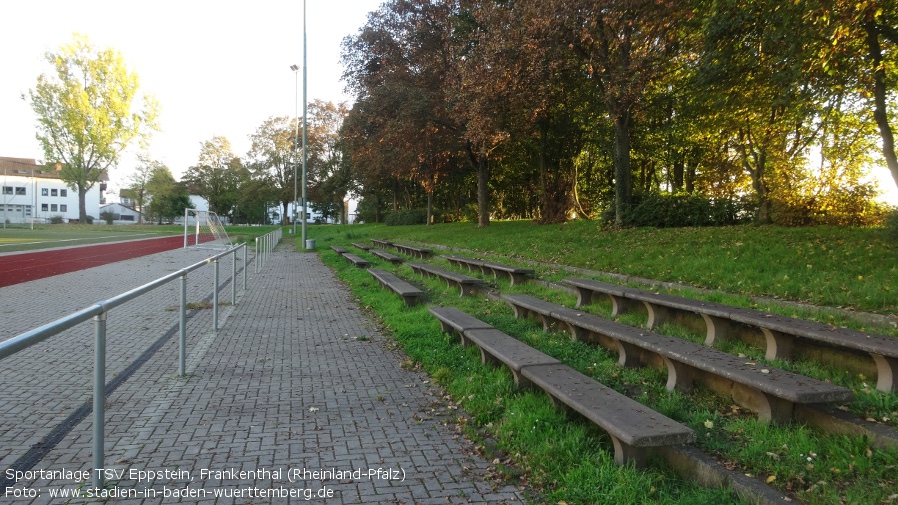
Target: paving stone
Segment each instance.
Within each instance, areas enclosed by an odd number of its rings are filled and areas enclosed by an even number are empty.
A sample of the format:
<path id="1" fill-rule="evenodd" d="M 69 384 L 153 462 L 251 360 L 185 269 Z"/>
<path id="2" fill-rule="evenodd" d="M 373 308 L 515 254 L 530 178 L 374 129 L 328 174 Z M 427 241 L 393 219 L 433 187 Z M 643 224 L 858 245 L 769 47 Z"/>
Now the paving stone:
<path id="1" fill-rule="evenodd" d="M 107 398 L 105 466 L 126 471 L 123 479 L 106 484 L 117 490 L 144 493 L 127 503 L 305 503 L 303 495 L 289 500 L 250 493 L 309 489 L 333 493 L 324 503 L 521 503 L 523 494 L 512 485 L 489 482 L 486 476 L 490 463 L 475 455 L 473 447 L 437 420 L 419 422 L 415 415 L 427 411 L 438 397 L 420 373 L 400 368 L 402 358 L 315 253 L 296 253 L 287 243 L 273 253 L 259 275 L 249 263 L 248 290 L 238 290 L 237 306 L 222 308 L 219 332 L 211 332 L 211 310 L 198 310 L 188 322 L 188 377 L 177 377 L 177 335 L 167 341 Z M 0 395 L 0 443 L 4 449 L 0 469 L 5 469 L 82 404 L 91 400 L 94 329 L 84 324 L 16 355 L 13 365 L 5 360 L 0 379 L 9 385 Z M 0 334 L 3 339 L 198 261 L 198 250 L 169 252 L 0 289 L 0 298 L 11 301 L 0 315 Z M 177 313 L 165 309 L 177 304 L 176 285 L 125 305 L 110 313 L 107 381 L 121 373 L 177 322 Z M 92 417 L 79 421 L 33 468 L 37 470 L 92 470 Z M 211 268 L 204 268 L 188 276 L 189 299 L 198 301 L 211 292 Z M 48 499 L 48 489 L 76 488 L 78 483 L 62 480 L 33 480 L 16 484 L 42 488 L 42 497 L 15 503 L 64 503 Z M 193 498 L 161 498 L 163 490 L 188 488 L 201 495 Z M 139 482 L 127 475 L 131 471 L 175 473 Z M 320 471 L 318 479 L 292 478 L 289 470 Z M 356 478 L 333 478 L 334 471 L 345 473 L 358 470 L 365 474 Z M 230 277 L 230 261 L 223 261 L 221 278 Z M 253 473 L 235 477 L 217 472 L 234 470 Z M 390 479 L 390 473 L 405 470 L 405 480 Z M 231 301 L 229 286 L 219 300 Z M 187 479 L 176 476 L 179 470 L 190 472 Z M 97 503 L 93 498 L 66 503 Z"/>

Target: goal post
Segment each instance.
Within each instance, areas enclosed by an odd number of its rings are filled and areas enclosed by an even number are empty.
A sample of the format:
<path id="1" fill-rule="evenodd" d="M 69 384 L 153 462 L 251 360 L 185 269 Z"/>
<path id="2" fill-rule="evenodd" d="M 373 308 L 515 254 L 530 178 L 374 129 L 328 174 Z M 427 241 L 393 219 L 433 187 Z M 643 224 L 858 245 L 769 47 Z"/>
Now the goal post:
<path id="1" fill-rule="evenodd" d="M 192 246 L 201 248 L 220 249 L 226 249 L 232 246 L 231 241 L 219 217 L 215 212 L 192 209 L 185 209 L 184 222 L 184 248 Z"/>

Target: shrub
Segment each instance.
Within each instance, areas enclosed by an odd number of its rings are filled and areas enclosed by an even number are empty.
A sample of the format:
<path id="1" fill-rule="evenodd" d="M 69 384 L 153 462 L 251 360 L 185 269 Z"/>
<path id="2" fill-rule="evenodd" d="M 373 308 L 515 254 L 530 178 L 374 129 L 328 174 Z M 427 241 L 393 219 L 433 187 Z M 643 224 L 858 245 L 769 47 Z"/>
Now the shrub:
<path id="1" fill-rule="evenodd" d="M 100 213 L 100 218 L 103 220 L 109 225 L 113 224 L 114 218 L 114 214 L 110 212 L 106 211 Z"/>
<path id="2" fill-rule="evenodd" d="M 57 216 L 50 216 L 49 220 L 51 224 L 61 224 L 65 221 L 64 220 L 63 216 L 55 215 Z"/>
<path id="3" fill-rule="evenodd" d="M 411 209 L 409 210 L 401 210 L 397 212 L 391 212 L 385 216 L 384 223 L 389 226 L 408 225 L 427 224 L 427 212 L 423 209 Z"/>
<path id="4" fill-rule="evenodd" d="M 754 214 L 753 205 L 750 201 L 734 198 L 712 198 L 691 194 L 652 194 L 639 198 L 627 214 L 625 219 L 629 225 L 640 227 L 690 227 L 734 225 L 749 222 Z"/>
<path id="5" fill-rule="evenodd" d="M 898 207 L 892 207 L 885 215 L 884 222 L 884 226 L 888 236 L 893 239 L 898 240 Z"/>

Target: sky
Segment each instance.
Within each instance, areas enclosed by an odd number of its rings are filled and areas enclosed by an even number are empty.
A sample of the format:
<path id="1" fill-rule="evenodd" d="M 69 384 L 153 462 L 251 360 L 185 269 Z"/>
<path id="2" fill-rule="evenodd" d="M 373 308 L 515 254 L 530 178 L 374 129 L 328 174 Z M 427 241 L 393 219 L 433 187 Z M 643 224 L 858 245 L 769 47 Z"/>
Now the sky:
<path id="1" fill-rule="evenodd" d="M 198 0 L 139 2 L 131 0 L 32 0 L 6 3 L 3 8 L 4 27 L 0 32 L 0 157 L 45 158 L 35 136 L 36 116 L 22 96 L 35 87 L 38 75 L 53 71 L 43 56 L 72 41 L 73 33 L 85 34 L 96 47 L 119 50 L 127 66 L 140 76 L 141 91 L 155 95 L 160 104 L 160 132 L 154 133 L 149 150 L 153 159 L 164 162 L 177 178 L 197 160 L 201 143 L 219 135 L 228 138 L 237 156 L 245 156 L 250 147 L 248 137 L 271 116 L 294 116 L 302 111 L 302 70 L 292 72 L 290 65 L 303 66 L 303 0 L 258 0 L 237 2 Z M 383 0 L 306 0 L 308 99 L 352 103 L 341 82 L 340 45 L 345 36 L 356 34 Z M 110 190 L 127 187 L 138 149 L 134 146 L 110 175 Z"/>
<path id="2" fill-rule="evenodd" d="M 85 34 L 96 47 L 109 47 L 121 52 L 127 66 L 140 76 L 142 91 L 155 95 L 161 106 L 161 131 L 154 134 L 149 150 L 151 157 L 166 164 L 178 178 L 197 160 L 201 143 L 219 135 L 228 138 L 236 156 L 245 156 L 250 147 L 248 138 L 268 117 L 294 116 L 301 111 L 302 73 L 290 70 L 291 65 L 303 66 L 303 0 L 259 0 L 236 2 L 208 0 L 158 0 L 150 3 L 131 0 L 26 0 L 3 5 L 4 26 L 0 31 L 0 156 L 43 159 L 43 153 L 35 137 L 36 116 L 22 96 L 35 86 L 38 75 L 52 71 L 43 55 L 71 42 L 73 33 Z M 341 81 L 340 44 L 345 36 L 356 34 L 383 0 L 307 0 L 308 99 L 352 103 Z M 137 147 L 133 147 L 110 174 L 110 200 L 127 184 L 136 160 Z M 873 171 L 890 202 L 898 205 L 898 188 L 884 167 Z"/>

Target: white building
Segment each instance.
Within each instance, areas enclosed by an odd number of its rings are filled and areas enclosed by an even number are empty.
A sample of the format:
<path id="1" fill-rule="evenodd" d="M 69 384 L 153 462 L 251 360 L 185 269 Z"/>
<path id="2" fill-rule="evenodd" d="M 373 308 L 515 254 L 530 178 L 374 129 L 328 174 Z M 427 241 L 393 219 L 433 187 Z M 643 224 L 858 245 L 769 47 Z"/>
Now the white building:
<path id="1" fill-rule="evenodd" d="M 57 171 L 38 165 L 34 159 L 0 157 L 0 219 L 8 223 L 39 223 L 48 222 L 55 217 L 61 218 L 66 222 L 79 220 L 78 193 L 61 180 Z M 99 217 L 101 203 L 106 186 L 105 182 L 96 183 L 86 194 L 86 214 L 95 218 Z"/>
<path id="2" fill-rule="evenodd" d="M 127 206 L 120 203 L 112 203 L 100 207 L 100 215 L 102 221 L 104 213 L 109 213 L 112 218 L 112 224 L 135 224 L 142 220 L 140 219 L 141 213 Z"/>

